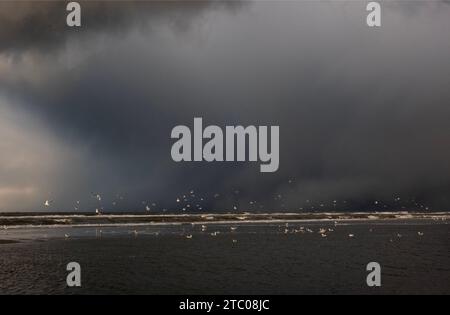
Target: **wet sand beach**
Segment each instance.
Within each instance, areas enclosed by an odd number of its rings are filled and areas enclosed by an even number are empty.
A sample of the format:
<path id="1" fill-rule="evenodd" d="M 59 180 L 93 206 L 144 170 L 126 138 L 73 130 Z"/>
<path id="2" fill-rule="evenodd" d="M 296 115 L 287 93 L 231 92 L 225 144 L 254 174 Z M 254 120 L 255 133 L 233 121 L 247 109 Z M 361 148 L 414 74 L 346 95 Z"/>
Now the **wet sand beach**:
<path id="1" fill-rule="evenodd" d="M 161 224 L 131 224 L 99 226 L 38 226 L 0 229 L 0 294 L 125 294 L 129 293 L 148 294 L 431 294 L 450 294 L 450 227 L 448 217 L 441 215 L 428 218 L 406 217 L 402 218 L 384 219 L 333 220 L 273 221 L 268 220 L 225 223 L 221 222 Z M 73 261 L 81 263 L 83 283 L 81 288 L 68 288 L 66 284 L 66 265 Z M 366 285 L 367 265 L 371 261 L 379 262 L 382 269 L 382 287 L 371 288 Z"/>

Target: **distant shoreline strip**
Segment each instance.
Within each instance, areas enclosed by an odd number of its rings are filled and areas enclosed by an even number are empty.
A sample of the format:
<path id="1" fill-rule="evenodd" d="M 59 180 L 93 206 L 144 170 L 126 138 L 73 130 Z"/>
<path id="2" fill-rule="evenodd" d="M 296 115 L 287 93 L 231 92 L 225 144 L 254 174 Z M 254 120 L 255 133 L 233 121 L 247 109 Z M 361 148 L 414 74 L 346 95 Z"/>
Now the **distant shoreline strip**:
<path id="1" fill-rule="evenodd" d="M 275 214 L 209 214 L 177 215 L 64 215 L 59 214 L 39 216 L 40 215 L 26 216 L 4 216 L 0 215 L 0 227 L 5 229 L 12 228 L 67 227 L 108 227 L 129 226 L 162 225 L 177 225 L 190 224 L 194 225 L 205 224 L 248 224 L 297 223 L 332 222 L 340 224 L 369 221 L 374 222 L 378 221 L 382 222 L 404 220 L 415 220 L 435 222 L 450 221 L 450 213 L 446 212 L 425 213 L 388 212 L 390 213 L 346 213 L 294 214 L 290 213 L 283 214 L 279 213 Z"/>

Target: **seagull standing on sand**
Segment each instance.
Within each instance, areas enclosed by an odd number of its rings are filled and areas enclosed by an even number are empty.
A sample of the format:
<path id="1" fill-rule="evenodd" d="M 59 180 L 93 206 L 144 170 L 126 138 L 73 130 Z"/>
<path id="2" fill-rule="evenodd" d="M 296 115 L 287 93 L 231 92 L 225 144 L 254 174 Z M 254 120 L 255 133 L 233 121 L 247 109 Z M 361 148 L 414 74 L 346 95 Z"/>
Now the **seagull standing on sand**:
<path id="1" fill-rule="evenodd" d="M 327 229 L 323 228 L 322 228 L 321 227 L 318 233 L 322 236 L 320 237 L 323 237 L 324 238 L 328 236 L 326 235 Z"/>

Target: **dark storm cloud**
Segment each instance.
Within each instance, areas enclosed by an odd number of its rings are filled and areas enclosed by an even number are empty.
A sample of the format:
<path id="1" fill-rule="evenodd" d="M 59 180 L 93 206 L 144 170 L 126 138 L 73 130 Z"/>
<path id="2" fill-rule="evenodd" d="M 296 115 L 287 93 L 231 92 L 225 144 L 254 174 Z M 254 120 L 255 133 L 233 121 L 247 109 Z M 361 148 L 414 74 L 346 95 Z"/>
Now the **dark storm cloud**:
<path id="1" fill-rule="evenodd" d="M 335 199 L 341 208 L 365 209 L 378 199 L 388 202 L 399 196 L 409 200 L 415 197 L 421 204 L 450 207 L 449 201 L 445 199 L 450 185 L 450 150 L 447 145 L 450 128 L 448 123 L 450 94 L 446 85 L 450 80 L 450 44 L 446 37 L 450 29 L 449 6 L 438 3 L 411 6 L 402 2 L 384 9 L 383 29 L 369 30 L 364 23 L 365 3 L 267 2 L 250 3 L 235 12 L 203 2 L 190 4 L 156 3 L 122 4 L 119 10 L 108 3 L 108 8 L 84 8 L 83 24 L 92 26 L 78 34 L 63 28 L 58 31 L 44 30 L 40 37 L 30 37 L 25 30 L 27 23 L 13 23 L 12 35 L 2 35 L 3 66 L 0 58 L 0 91 L 48 129 L 60 142 L 51 152 L 64 157 L 66 169 L 43 184 L 67 210 L 76 198 L 89 199 L 90 191 L 105 194 L 105 207 L 109 210 L 117 192 L 126 196 L 119 209 L 143 209 L 142 201 L 158 201 L 158 207 L 182 208 L 175 201 L 176 196 L 194 190 L 205 198 L 204 209 L 231 209 L 236 205 L 241 210 L 259 209 L 272 211 L 306 209 L 333 209 Z M 191 125 L 194 117 L 203 117 L 205 124 L 230 125 L 280 125 L 281 137 L 280 170 L 274 174 L 261 174 L 257 165 L 207 163 L 175 164 L 170 157 L 170 131 L 177 124 Z M 84 206 L 90 210 L 96 204 L 91 201 Z M 70 161 L 75 152 L 81 152 L 79 158 Z M 248 203 L 257 200 L 257 207 Z"/>
<path id="2" fill-rule="evenodd" d="M 37 50 L 44 50 L 57 47 L 65 42 L 68 37 L 78 37 L 101 32 L 124 32 L 129 28 L 138 25 L 145 27 L 162 22 L 171 24 L 175 29 L 182 30 L 187 29 L 193 18 L 201 16 L 204 10 L 215 8 L 225 8 L 232 10 L 241 6 L 240 1 L 223 2 L 203 0 L 181 0 L 135 1 L 131 0 L 115 1 L 99 1 L 93 0 L 77 1 L 82 7 L 82 22 L 83 28 L 70 30 L 66 24 L 66 17 L 68 13 L 66 7 L 69 1 L 59 0 L 45 1 L 0 1 L 0 51 L 13 52 L 21 52 L 28 49 Z"/>
<path id="3" fill-rule="evenodd" d="M 23 106 L 44 128 L 26 128 L 27 120 L 16 138 L 20 140 L 3 148 L 10 153 L 2 156 L 0 192 L 13 192 L 13 198 L 5 197 L 0 201 L 0 210 L 11 210 L 42 209 L 41 201 L 48 197 L 59 200 L 58 207 L 71 210 L 76 199 L 89 199 L 91 190 L 107 194 L 110 201 L 117 194 L 129 194 L 130 205 L 135 209 L 138 196 L 156 199 L 168 189 L 161 180 L 170 176 L 170 170 L 160 171 L 168 163 L 164 149 L 165 137 L 150 137 L 165 128 L 164 117 L 170 115 L 156 107 L 150 109 L 144 87 L 118 77 L 116 73 L 107 73 L 113 68 L 103 53 L 98 62 L 98 71 L 92 71 L 91 63 L 77 63 L 96 49 L 85 46 L 111 36 L 113 44 L 125 40 L 129 31 L 138 30 L 146 34 L 152 34 L 153 28 L 165 26 L 177 35 L 189 31 L 192 24 L 201 25 L 203 13 L 223 10 L 231 13 L 243 5 L 238 1 L 227 2 L 207 1 L 78 1 L 82 7 L 82 29 L 71 29 L 66 26 L 66 1 L 1 1 L 0 6 L 0 65 L 0 95 L 4 103 L 10 102 L 15 105 L 7 108 L 9 114 L 13 108 Z M 30 148 L 28 138 L 42 143 L 42 147 L 50 147 L 49 152 L 68 164 L 61 167 L 57 165 L 39 165 L 40 150 L 22 152 L 19 147 Z M 29 155 L 29 167 L 19 164 L 13 169 L 6 165 L 17 155 Z M 83 156 L 71 165 L 65 153 L 71 145 Z M 42 130 L 50 127 L 63 143 L 48 142 L 48 136 Z M 30 196 L 20 195 L 24 191 L 36 193 L 31 204 L 25 200 Z M 31 178 L 34 183 L 39 183 L 40 188 L 30 187 L 26 184 Z M 130 102 L 134 102 L 130 111 L 123 110 Z M 130 47 L 123 47 L 125 55 L 130 54 Z M 135 70 L 139 71 L 140 65 L 135 64 Z M 48 164 L 54 163 L 53 159 L 48 159 Z M 125 66 L 125 72 L 133 71 Z M 79 68 L 73 69 L 73 62 Z M 75 47 L 73 55 L 70 50 Z"/>

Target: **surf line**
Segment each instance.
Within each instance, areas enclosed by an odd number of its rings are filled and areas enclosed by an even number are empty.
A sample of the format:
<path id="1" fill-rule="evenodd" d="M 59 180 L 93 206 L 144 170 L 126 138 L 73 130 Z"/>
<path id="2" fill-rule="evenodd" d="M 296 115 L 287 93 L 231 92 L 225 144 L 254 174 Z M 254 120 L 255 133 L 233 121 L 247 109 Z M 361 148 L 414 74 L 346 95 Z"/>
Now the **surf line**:
<path id="1" fill-rule="evenodd" d="M 269 147 L 269 126 L 261 126 L 258 127 L 251 125 L 247 127 L 239 126 L 225 126 L 225 133 L 220 126 L 210 125 L 203 129 L 203 118 L 194 117 L 193 136 L 189 127 L 184 125 L 179 125 L 173 128 L 171 134 L 171 138 L 178 140 L 172 145 L 171 154 L 173 161 L 178 162 L 199 161 L 214 162 L 235 162 L 233 161 L 243 162 L 247 161 L 247 156 L 249 162 L 255 162 L 260 161 L 260 172 L 276 172 L 279 167 L 279 126 L 270 126 L 270 150 Z M 204 139 L 209 140 L 203 145 Z"/>

